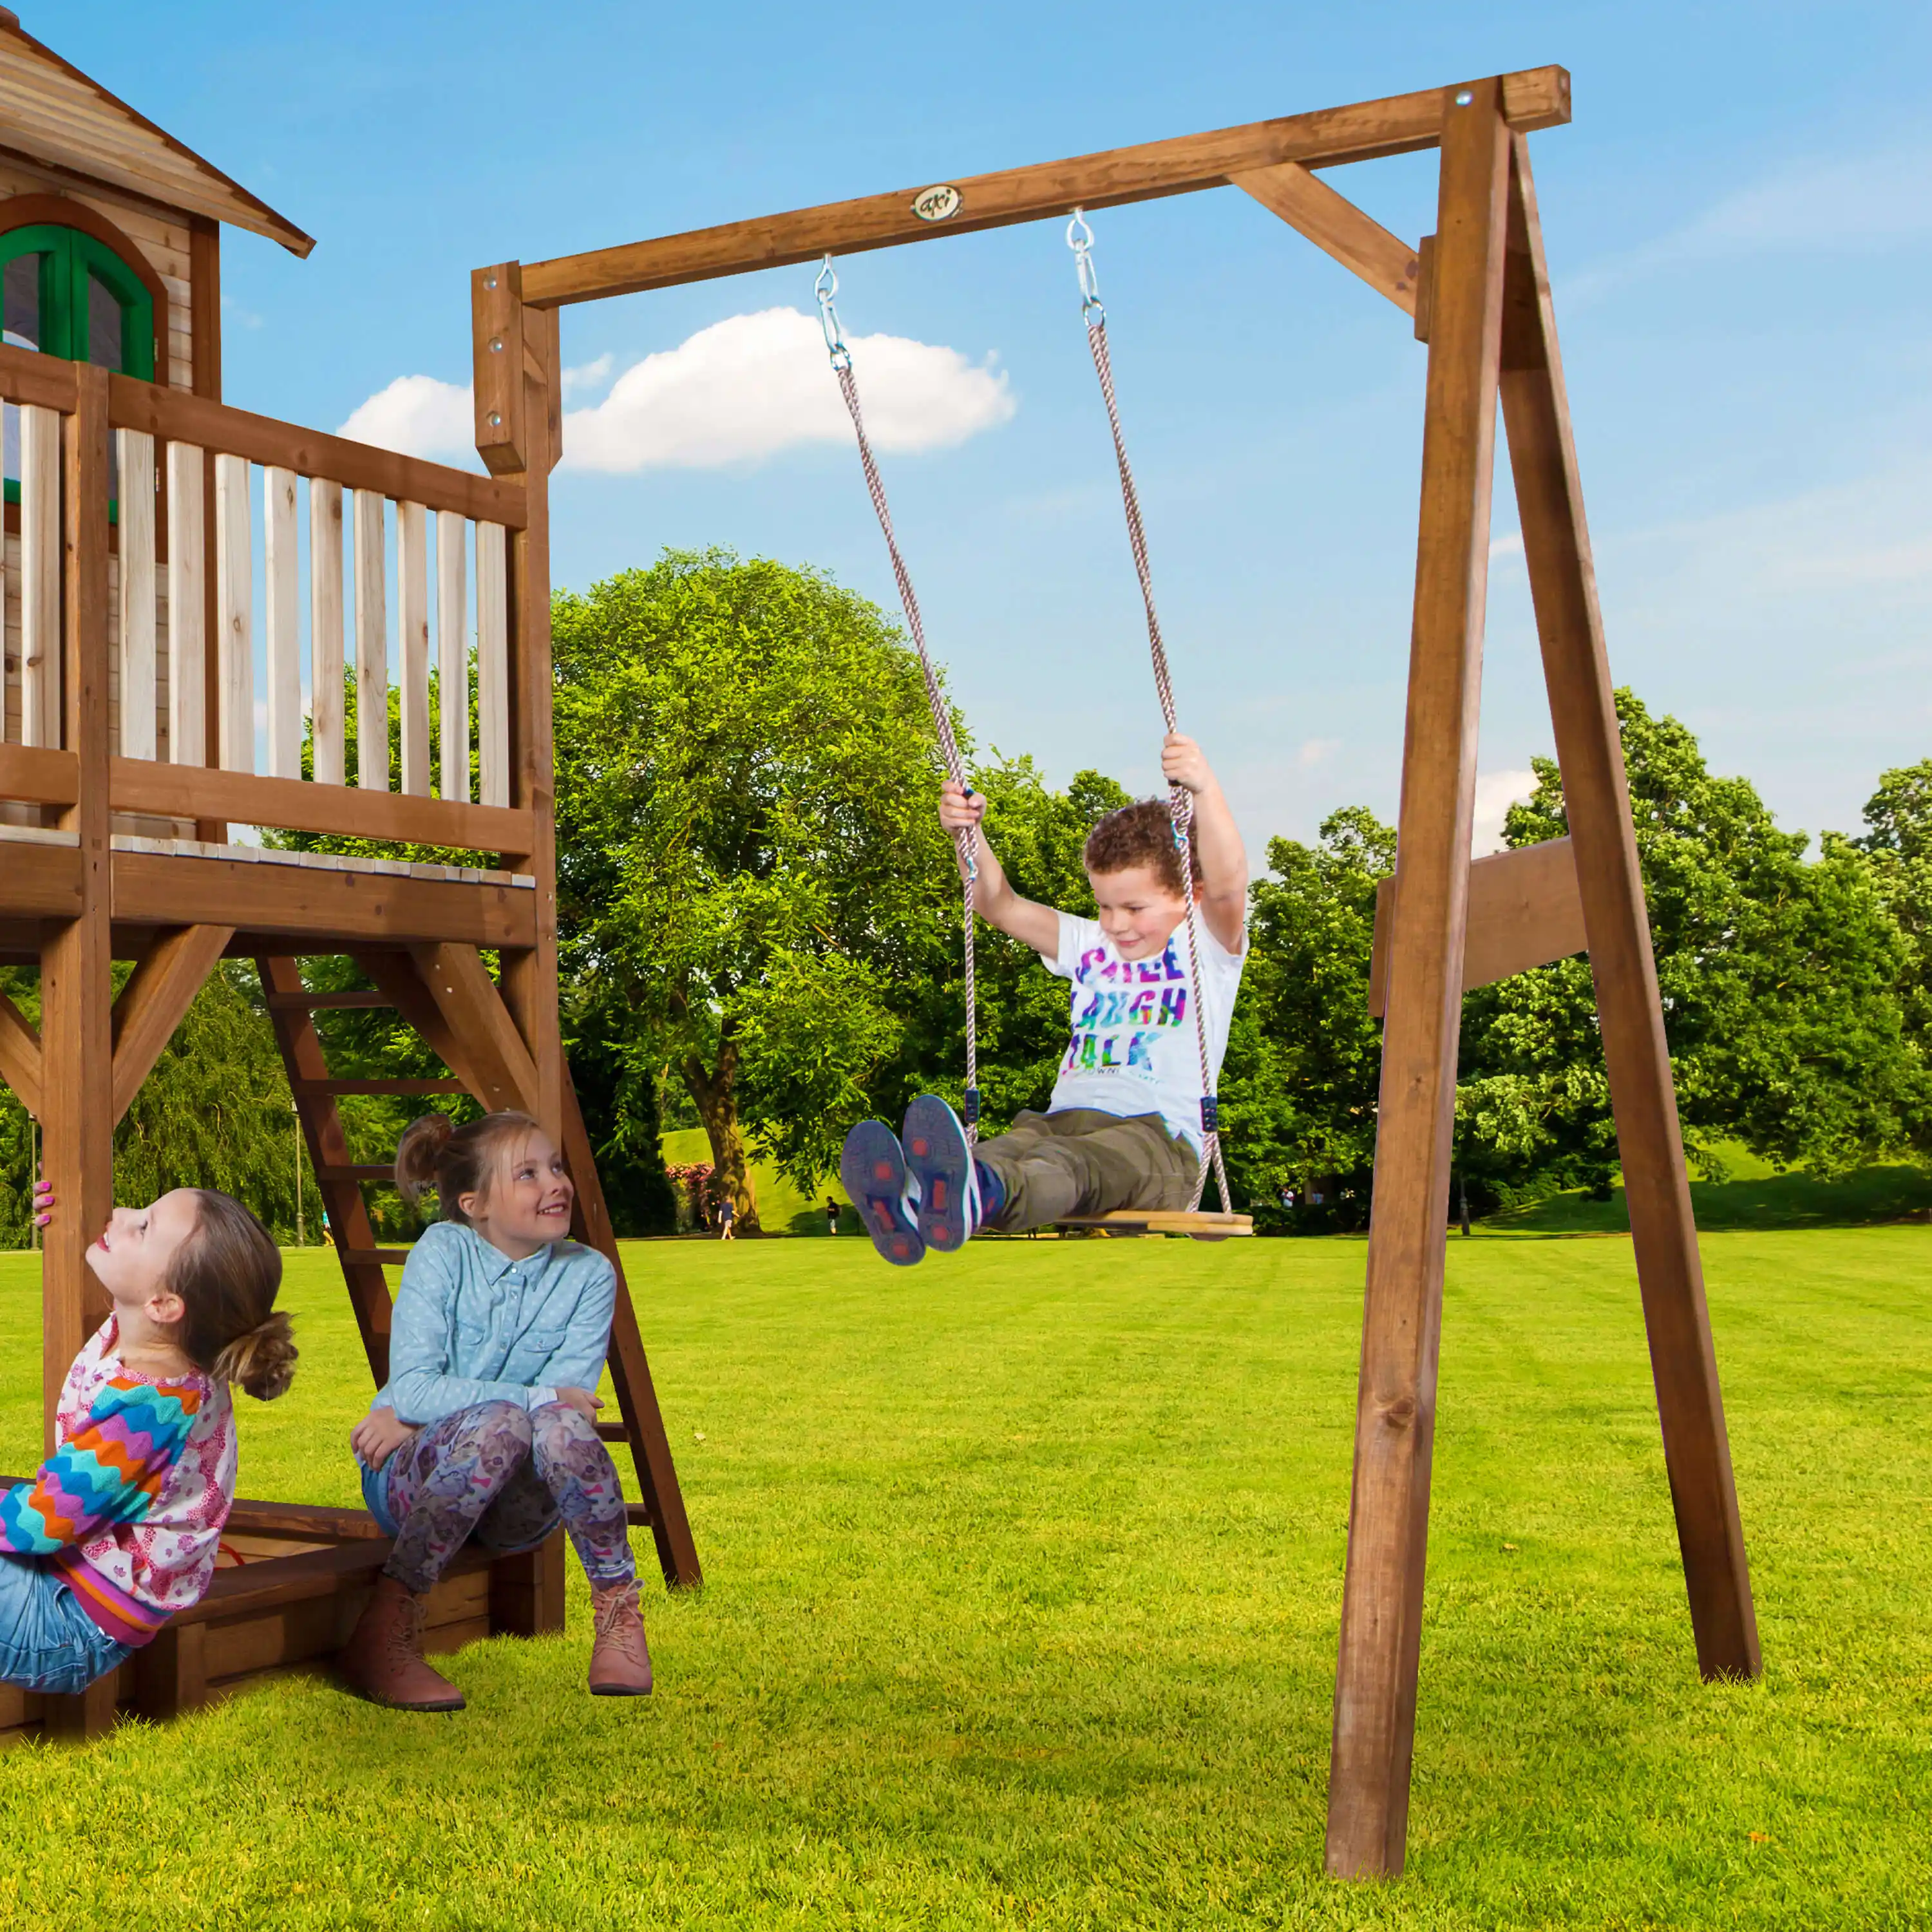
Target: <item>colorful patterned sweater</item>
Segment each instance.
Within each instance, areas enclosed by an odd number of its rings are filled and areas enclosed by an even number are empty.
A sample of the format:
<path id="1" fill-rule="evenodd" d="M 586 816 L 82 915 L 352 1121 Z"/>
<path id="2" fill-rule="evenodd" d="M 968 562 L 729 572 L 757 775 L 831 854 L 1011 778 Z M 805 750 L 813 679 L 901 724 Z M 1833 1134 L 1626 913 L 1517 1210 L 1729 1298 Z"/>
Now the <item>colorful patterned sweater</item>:
<path id="1" fill-rule="evenodd" d="M 164 1381 L 128 1370 L 117 1358 L 118 1325 L 112 1316 L 77 1356 L 64 1385 L 56 1412 L 56 1448 L 32 1480 L 0 1492 L 0 1550 L 50 1559 L 61 1568 L 82 1606 L 107 1635 L 132 1647 L 148 1642 L 173 1613 L 200 1602 L 213 1574 L 219 1538 L 233 1498 L 237 1465 L 232 1406 L 226 1385 L 196 1372 Z"/>

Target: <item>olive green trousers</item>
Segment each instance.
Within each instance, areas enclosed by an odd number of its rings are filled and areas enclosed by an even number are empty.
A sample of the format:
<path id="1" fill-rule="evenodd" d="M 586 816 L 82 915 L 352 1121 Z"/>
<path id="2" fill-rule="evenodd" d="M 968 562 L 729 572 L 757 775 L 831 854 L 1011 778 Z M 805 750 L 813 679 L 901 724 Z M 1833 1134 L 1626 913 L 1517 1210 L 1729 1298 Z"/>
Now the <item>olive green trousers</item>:
<path id="1" fill-rule="evenodd" d="M 1096 1109 L 1075 1108 L 1046 1113 L 1022 1112 L 1007 1132 L 978 1143 L 976 1158 L 998 1177 L 1006 1192 L 1002 1208 L 985 1223 L 993 1232 L 1020 1232 L 1067 1218 L 1096 1216 L 1120 1209 L 1185 1209 L 1198 1171 L 1197 1156 L 1186 1144 L 1174 1138 L 1158 1114 L 1124 1118 Z"/>

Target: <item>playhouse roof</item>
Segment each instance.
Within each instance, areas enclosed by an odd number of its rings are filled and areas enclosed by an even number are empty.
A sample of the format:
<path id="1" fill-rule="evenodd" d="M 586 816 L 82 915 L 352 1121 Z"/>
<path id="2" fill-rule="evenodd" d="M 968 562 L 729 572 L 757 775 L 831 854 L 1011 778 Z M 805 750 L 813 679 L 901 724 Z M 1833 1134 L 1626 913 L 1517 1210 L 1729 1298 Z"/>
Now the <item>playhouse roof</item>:
<path id="1" fill-rule="evenodd" d="M 10 10 L 0 6 L 0 148 L 268 237 L 304 258 L 312 251 L 314 239 L 120 99 L 26 33 Z"/>

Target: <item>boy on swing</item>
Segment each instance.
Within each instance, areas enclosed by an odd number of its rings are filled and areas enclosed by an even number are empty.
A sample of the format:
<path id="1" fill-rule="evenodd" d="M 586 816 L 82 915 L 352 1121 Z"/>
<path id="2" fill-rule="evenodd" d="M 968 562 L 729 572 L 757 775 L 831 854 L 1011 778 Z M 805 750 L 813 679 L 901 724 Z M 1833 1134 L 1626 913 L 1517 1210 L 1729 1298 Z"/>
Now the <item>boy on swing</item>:
<path id="1" fill-rule="evenodd" d="M 1014 891 L 980 829 L 986 800 L 950 782 L 943 787 L 938 815 L 947 835 L 970 832 L 976 856 L 976 909 L 988 923 L 1034 948 L 1050 972 L 1072 982 L 1070 1036 L 1046 1114 L 1023 1111 L 1007 1132 L 970 1146 L 955 1112 L 940 1097 L 922 1094 L 908 1108 L 902 1137 L 876 1120 L 856 1126 L 844 1142 L 840 1176 L 879 1252 L 897 1266 L 918 1262 L 928 1248 L 952 1252 L 982 1228 L 1006 1234 L 1119 1210 L 1186 1209 L 1201 1161 L 1202 1085 L 1180 850 L 1166 801 L 1144 800 L 1108 814 L 1090 832 L 1083 854 L 1098 913 L 1092 920 L 1026 899 Z M 1217 1077 L 1244 962 L 1248 874 L 1244 844 L 1222 790 L 1198 744 L 1173 731 L 1163 742 L 1163 776 L 1190 793 L 1199 975 L 1210 1076 Z"/>

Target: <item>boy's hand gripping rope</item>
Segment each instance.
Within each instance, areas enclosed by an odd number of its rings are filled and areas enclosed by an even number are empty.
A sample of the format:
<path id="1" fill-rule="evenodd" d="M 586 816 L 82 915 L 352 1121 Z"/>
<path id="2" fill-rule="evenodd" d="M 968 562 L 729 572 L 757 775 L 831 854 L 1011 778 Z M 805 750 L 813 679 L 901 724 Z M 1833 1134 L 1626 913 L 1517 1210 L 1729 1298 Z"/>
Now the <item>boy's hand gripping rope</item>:
<path id="1" fill-rule="evenodd" d="M 1093 236 L 1082 210 L 1076 208 L 1066 236 L 1074 254 L 1088 341 L 1108 414 L 1121 486 L 1128 536 L 1144 606 L 1155 683 L 1168 733 L 1178 729 L 1169 670 L 1155 602 L 1146 539 L 1136 488 L 1124 444 L 1108 351 L 1105 314 L 1090 253 Z M 1189 962 L 1203 1098 L 1201 1105 L 1202 1151 L 1189 1210 L 1198 1209 L 1211 1164 L 1223 1213 L 1233 1210 L 1220 1138 L 1218 1112 L 1202 994 L 1198 920 L 1193 882 L 1192 799 L 1185 786 L 1170 784 L 1170 808 L 1180 862 L 1189 944 Z"/>
<path id="2" fill-rule="evenodd" d="M 866 434 L 849 348 L 844 341 L 835 303 L 838 281 L 829 253 L 816 279 L 815 290 L 830 358 L 853 423 L 868 490 L 885 541 L 904 614 L 917 651 L 942 760 L 948 776 L 969 797 L 972 796 L 938 676 L 927 646 L 916 594 L 896 542 L 883 482 Z M 970 827 L 955 834 L 962 883 L 966 1077 L 963 1112 L 968 1146 L 975 1144 L 980 1102 L 976 1076 L 976 1013 L 974 888 L 976 878 L 976 832 Z"/>

